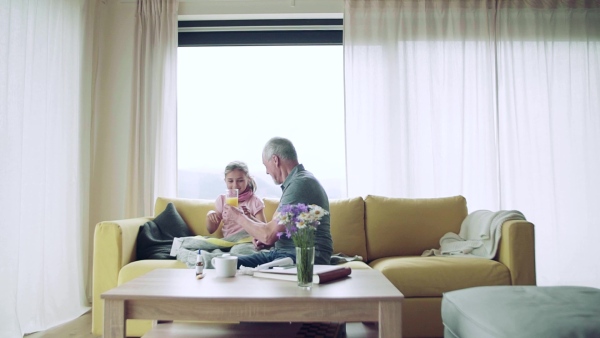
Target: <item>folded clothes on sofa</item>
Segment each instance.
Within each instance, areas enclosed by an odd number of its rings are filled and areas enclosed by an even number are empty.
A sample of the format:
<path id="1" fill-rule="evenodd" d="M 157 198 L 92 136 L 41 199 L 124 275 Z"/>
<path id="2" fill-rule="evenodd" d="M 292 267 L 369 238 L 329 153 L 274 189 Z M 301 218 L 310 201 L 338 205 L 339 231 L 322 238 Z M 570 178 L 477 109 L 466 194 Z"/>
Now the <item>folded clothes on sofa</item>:
<path id="1" fill-rule="evenodd" d="M 341 264 L 353 261 L 361 261 L 363 260 L 362 256 L 357 255 L 351 256 L 347 255 L 343 253 L 332 254 L 330 261 L 330 264 L 333 265 Z"/>

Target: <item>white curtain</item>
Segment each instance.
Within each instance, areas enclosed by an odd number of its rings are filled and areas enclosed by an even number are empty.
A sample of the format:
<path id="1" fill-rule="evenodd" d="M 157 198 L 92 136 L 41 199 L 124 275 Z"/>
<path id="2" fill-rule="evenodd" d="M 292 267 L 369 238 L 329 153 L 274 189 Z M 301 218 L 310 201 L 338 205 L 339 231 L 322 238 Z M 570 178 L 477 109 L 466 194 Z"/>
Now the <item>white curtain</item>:
<path id="1" fill-rule="evenodd" d="M 600 205 L 600 104 L 600 2 L 539 1 L 530 7 L 521 6 L 518 1 L 500 1 L 497 26 L 498 114 L 500 137 L 499 151 L 502 194 L 500 207 L 521 208 L 536 226 L 537 271 L 540 284 L 573 284 L 600 287 L 600 262 L 597 255 L 584 253 L 589 250 L 596 252 L 600 235 L 600 220 L 594 213 Z"/>
<path id="2" fill-rule="evenodd" d="M 89 241 L 88 236 L 89 152 L 91 72 L 91 21 L 93 10 L 86 0 L 2 0 L 0 7 L 0 154 L 2 161 L 0 168 L 0 204 L 2 208 L 2 219 L 0 223 L 0 300 L 0 337 L 20 337 L 27 333 L 42 330 L 74 319 L 89 309 L 85 289 Z"/>
<path id="3" fill-rule="evenodd" d="M 137 5 L 135 40 L 134 81 L 133 89 L 134 103 L 132 122 L 133 129 L 130 144 L 130 156 L 129 160 L 126 217 L 134 217 L 153 214 L 154 200 L 159 196 L 176 196 L 177 162 L 177 138 L 176 107 L 177 89 L 176 85 L 178 34 L 177 36 L 178 18 L 178 0 L 138 0 Z"/>
<path id="4" fill-rule="evenodd" d="M 594 207 L 600 205 L 600 161 L 597 152 L 600 145 L 600 3 L 594 2 L 548 0 L 544 1 L 345 0 L 344 24 L 348 191 L 350 196 L 371 194 L 417 198 L 447 196 L 461 194 L 467 198 L 469 210 L 519 209 L 536 227 L 536 252 L 538 285 L 568 284 L 600 286 L 600 263 L 594 253 L 600 233 L 600 221 L 594 215 Z"/>

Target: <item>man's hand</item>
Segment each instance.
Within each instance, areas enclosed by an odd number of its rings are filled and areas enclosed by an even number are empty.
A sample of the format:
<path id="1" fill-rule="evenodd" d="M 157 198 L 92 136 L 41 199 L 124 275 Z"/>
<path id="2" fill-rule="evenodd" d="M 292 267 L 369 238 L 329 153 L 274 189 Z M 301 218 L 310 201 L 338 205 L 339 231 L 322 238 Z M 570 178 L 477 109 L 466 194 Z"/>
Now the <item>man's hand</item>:
<path id="1" fill-rule="evenodd" d="M 223 207 L 223 219 L 225 219 L 229 221 L 238 222 L 239 217 L 245 217 L 245 216 L 242 211 L 237 208 L 233 207 L 229 205 L 225 204 Z"/>
<path id="2" fill-rule="evenodd" d="M 256 222 L 262 222 L 262 221 L 258 219 L 253 215 L 252 214 L 246 206 L 241 206 L 242 209 L 245 216 L 252 220 Z"/>
<path id="3" fill-rule="evenodd" d="M 251 218 L 253 216 L 250 212 L 248 208 L 245 206 L 241 206 L 242 209 L 244 214 L 248 217 Z"/>
<path id="4" fill-rule="evenodd" d="M 258 250 L 267 249 L 271 247 L 271 245 L 266 245 L 268 244 L 263 243 L 255 238 L 253 238 L 253 243 L 256 250 Z"/>
<path id="5" fill-rule="evenodd" d="M 262 221 L 257 222 L 245 215 L 241 209 L 228 205 L 224 205 L 223 210 L 223 219 L 240 225 L 254 238 L 260 240 L 257 242 L 252 242 L 257 249 L 266 248 L 270 245 L 274 244 L 278 238 L 277 233 L 278 228 L 273 227 L 278 225 L 273 221 L 270 223 L 266 223 Z"/>

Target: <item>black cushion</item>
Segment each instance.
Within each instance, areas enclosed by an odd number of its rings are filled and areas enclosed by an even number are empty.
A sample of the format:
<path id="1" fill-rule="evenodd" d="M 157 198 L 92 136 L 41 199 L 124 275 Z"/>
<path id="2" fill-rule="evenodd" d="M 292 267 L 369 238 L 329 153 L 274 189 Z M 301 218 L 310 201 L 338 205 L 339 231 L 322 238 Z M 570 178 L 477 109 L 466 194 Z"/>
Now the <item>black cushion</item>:
<path id="1" fill-rule="evenodd" d="M 153 221 L 149 221 L 141 226 L 137 238 L 137 246 L 136 250 L 137 260 L 150 259 L 175 259 L 176 257 L 169 256 L 174 237 L 180 237 L 195 236 L 189 228 L 172 203 L 169 203 L 164 211 L 156 217 Z"/>

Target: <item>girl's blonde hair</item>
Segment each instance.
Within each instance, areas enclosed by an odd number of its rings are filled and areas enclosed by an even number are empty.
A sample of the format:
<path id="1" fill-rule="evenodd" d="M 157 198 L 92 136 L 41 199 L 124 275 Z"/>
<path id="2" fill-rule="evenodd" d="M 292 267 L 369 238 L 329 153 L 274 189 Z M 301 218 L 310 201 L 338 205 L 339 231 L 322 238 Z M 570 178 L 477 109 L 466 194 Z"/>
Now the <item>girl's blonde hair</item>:
<path id="1" fill-rule="evenodd" d="M 248 184 L 254 193 L 257 189 L 257 185 L 255 181 L 251 175 L 249 174 L 249 170 L 247 165 L 244 162 L 240 161 L 233 161 L 228 164 L 225 168 L 224 172 L 224 176 L 235 170 L 242 170 L 248 179 Z"/>

